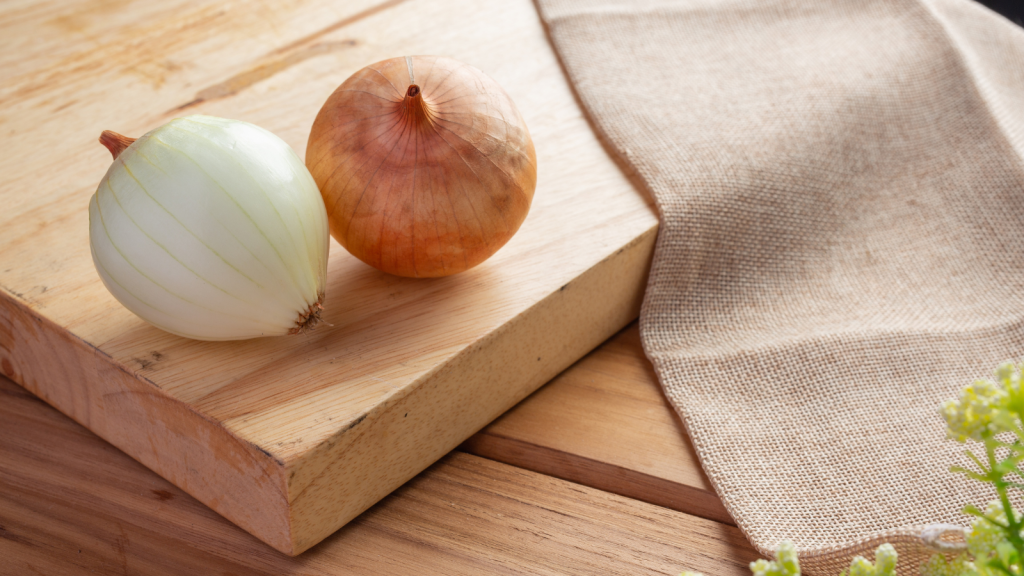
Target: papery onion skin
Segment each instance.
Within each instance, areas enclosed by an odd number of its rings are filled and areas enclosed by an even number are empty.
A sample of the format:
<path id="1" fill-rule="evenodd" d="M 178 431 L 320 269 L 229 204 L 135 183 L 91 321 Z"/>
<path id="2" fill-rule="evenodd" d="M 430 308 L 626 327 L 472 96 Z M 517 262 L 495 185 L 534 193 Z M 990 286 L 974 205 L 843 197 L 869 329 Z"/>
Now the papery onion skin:
<path id="1" fill-rule="evenodd" d="M 388 273 L 409 277 L 439 277 L 464 271 L 488 259 L 514 235 L 527 216 L 537 182 L 537 157 L 525 122 L 505 90 L 483 72 L 453 59 L 435 56 L 410 56 L 381 61 L 354 73 L 328 98 L 313 124 L 305 160 L 324 197 L 333 237 L 352 254 L 368 264 Z"/>
<path id="2" fill-rule="evenodd" d="M 106 131 L 100 140 L 116 157 L 90 201 L 90 243 L 94 264 L 105 286 L 124 306 L 151 324 L 174 334 L 198 340 L 234 340 L 296 333 L 312 327 L 319 318 L 325 290 L 329 234 L 326 213 L 314 181 L 294 151 L 276 135 L 249 123 L 205 116 L 179 117 L 134 141 Z"/>

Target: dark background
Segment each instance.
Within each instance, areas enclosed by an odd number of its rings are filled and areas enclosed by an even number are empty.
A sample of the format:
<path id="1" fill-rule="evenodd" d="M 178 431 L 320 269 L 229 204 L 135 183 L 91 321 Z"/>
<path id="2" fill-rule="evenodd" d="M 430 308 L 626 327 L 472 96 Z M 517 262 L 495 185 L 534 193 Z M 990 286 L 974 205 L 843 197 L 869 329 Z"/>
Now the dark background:
<path id="1" fill-rule="evenodd" d="M 1019 25 L 1024 26 L 1024 0 L 979 0 L 980 3 L 1005 16 L 1005 17 Z"/>

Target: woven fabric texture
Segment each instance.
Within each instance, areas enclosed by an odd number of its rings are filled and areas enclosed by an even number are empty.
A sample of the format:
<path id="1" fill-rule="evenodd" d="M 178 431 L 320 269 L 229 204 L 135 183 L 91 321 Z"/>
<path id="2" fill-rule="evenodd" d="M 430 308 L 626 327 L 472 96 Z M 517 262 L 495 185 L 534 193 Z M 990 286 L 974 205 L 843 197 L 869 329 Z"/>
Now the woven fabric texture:
<path id="1" fill-rule="evenodd" d="M 852 555 L 887 539 L 900 545 L 902 574 L 918 574 L 917 526 L 937 522 L 968 524 L 960 509 L 969 501 L 984 506 L 993 496 L 983 485 L 949 473 L 950 465 L 966 465 L 962 446 L 946 439 L 937 406 L 964 385 L 1024 351 L 1024 30 L 969 0 L 539 0 L 542 18 L 593 126 L 654 195 L 662 223 L 641 318 L 641 336 L 668 398 L 678 410 L 711 482 L 746 536 L 766 556 L 785 538 L 795 542 L 808 573 L 840 573 Z"/>

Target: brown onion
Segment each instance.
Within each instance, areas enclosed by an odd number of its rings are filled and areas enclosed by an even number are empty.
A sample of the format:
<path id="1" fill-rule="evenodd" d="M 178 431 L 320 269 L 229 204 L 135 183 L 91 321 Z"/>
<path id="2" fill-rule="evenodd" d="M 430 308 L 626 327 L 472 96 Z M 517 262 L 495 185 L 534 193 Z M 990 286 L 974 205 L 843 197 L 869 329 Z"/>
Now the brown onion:
<path id="1" fill-rule="evenodd" d="M 536 155 L 527 127 L 509 96 L 496 82 L 477 69 L 452 59 L 434 56 L 414 56 L 384 60 L 354 73 L 330 96 L 314 122 L 306 154 L 306 164 L 318 184 L 326 204 L 332 236 L 352 254 L 382 271 L 406 277 L 436 277 L 457 273 L 481 263 L 504 245 L 520 227 L 528 212 L 536 184 Z"/>

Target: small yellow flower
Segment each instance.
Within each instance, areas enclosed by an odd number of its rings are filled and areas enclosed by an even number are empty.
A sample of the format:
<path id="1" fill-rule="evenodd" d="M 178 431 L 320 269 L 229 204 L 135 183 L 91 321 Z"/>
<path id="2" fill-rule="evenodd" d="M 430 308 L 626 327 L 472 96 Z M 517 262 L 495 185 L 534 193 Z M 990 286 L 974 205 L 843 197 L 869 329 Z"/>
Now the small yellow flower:
<path id="1" fill-rule="evenodd" d="M 875 563 L 873 564 L 865 558 L 860 556 L 855 557 L 852 562 L 848 572 L 849 576 L 894 576 L 897 558 L 897 554 L 895 549 L 891 544 L 885 543 L 877 548 L 875 554 Z"/>
<path id="2" fill-rule="evenodd" d="M 966 538 L 968 549 L 975 559 L 988 559 L 996 553 L 997 546 L 1006 540 L 1006 533 L 1002 528 L 982 518 L 976 518 L 972 523 L 972 527 Z M 1007 521 L 1005 511 L 999 501 L 994 501 L 989 504 L 984 513 L 985 517 L 997 523 L 1005 525 Z"/>
<path id="3" fill-rule="evenodd" d="M 898 557 L 895 548 L 891 545 L 887 543 L 880 546 L 876 551 L 876 574 L 880 576 L 894 574 Z"/>
<path id="4" fill-rule="evenodd" d="M 1019 391 L 1020 375 L 1015 366 L 1003 364 L 996 372 L 999 382 L 988 380 L 978 380 L 962 389 L 957 399 L 944 401 L 939 410 L 947 422 L 947 436 L 959 442 L 965 442 L 968 438 L 980 441 L 986 438 L 1010 429 L 1009 424 L 1013 419 L 1007 408 L 1009 396 L 1004 383 L 1013 384 L 1015 380 Z"/>
<path id="5" fill-rule="evenodd" d="M 934 554 L 925 564 L 921 566 L 921 572 L 922 576 L 979 576 L 979 573 L 974 563 L 970 562 L 966 554 L 961 554 L 948 563 L 942 554 Z"/>
<path id="6" fill-rule="evenodd" d="M 762 559 L 751 563 L 750 568 L 754 576 L 800 576 L 801 573 L 795 547 L 792 542 L 786 541 L 782 541 L 779 545 L 776 555 L 777 561 L 769 561 Z"/>

